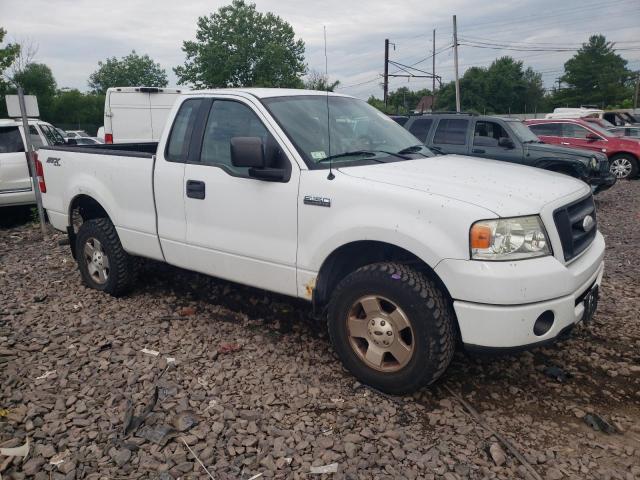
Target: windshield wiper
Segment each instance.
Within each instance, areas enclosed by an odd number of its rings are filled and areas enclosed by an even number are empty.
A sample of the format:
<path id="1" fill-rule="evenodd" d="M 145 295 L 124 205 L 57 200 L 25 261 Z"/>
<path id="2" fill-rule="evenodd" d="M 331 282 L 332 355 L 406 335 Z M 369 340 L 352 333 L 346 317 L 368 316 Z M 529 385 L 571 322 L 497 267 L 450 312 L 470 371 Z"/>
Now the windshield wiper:
<path id="1" fill-rule="evenodd" d="M 398 153 L 381 150 L 356 150 L 332 155 L 324 158 L 318 161 L 318 163 L 323 163 L 333 159 L 344 157 L 357 156 L 366 156 L 368 160 L 373 160 L 380 163 L 387 163 L 379 159 L 374 158 L 378 153 L 382 153 L 390 156 L 394 156 L 406 160 L 410 159 Z"/>

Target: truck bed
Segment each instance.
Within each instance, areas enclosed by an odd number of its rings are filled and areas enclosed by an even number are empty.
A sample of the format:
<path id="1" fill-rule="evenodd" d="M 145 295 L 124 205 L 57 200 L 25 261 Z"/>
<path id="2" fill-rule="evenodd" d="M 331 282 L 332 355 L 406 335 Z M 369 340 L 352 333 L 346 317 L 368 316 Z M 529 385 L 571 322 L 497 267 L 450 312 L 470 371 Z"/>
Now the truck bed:
<path id="1" fill-rule="evenodd" d="M 109 215 L 113 220 L 122 244 L 130 253 L 157 258 L 162 258 L 157 237 L 153 180 L 154 157 L 158 143 L 137 143 L 135 144 L 106 144 L 91 146 L 69 146 L 43 147 L 38 152 L 38 159 L 42 163 L 47 191 L 43 196 L 43 205 L 53 226 L 57 229 L 65 231 L 70 222 L 70 212 L 73 208 L 75 200 L 84 195 L 94 199 Z"/>

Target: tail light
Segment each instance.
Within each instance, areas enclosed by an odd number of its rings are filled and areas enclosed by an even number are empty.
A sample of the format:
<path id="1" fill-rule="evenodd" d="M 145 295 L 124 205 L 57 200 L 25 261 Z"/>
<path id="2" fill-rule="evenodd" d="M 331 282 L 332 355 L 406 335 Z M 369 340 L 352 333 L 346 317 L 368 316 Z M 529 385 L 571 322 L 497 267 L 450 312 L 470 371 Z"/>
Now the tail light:
<path id="1" fill-rule="evenodd" d="M 105 143 L 108 144 L 113 144 L 113 134 L 110 133 L 106 133 L 105 136 Z"/>
<path id="2" fill-rule="evenodd" d="M 35 164 L 36 172 L 39 188 L 41 193 L 46 193 L 47 189 L 44 177 L 43 166 L 38 158 L 38 154 L 34 151 L 33 153 Z"/>

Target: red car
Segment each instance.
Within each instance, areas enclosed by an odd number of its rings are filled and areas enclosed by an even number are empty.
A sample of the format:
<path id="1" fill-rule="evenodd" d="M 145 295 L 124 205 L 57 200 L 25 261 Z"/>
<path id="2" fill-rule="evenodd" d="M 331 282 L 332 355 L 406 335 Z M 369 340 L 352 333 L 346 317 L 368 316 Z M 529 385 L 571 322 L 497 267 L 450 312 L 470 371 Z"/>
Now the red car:
<path id="1" fill-rule="evenodd" d="M 606 154 L 609 160 L 611 172 L 618 178 L 635 178 L 638 174 L 640 163 L 640 140 L 620 136 L 608 131 L 596 124 L 579 119 L 534 119 L 524 121 L 534 133 L 545 143 L 555 144 L 584 149 L 594 150 Z"/>

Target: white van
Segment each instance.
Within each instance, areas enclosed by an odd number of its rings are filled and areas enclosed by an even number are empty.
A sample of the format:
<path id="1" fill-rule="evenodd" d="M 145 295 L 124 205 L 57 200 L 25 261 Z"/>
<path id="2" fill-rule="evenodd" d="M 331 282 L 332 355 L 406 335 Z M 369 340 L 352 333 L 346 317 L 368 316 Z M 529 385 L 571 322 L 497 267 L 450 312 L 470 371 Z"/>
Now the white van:
<path id="1" fill-rule="evenodd" d="M 158 142 L 170 111 L 177 97 L 184 90 L 176 89 L 149 87 L 112 87 L 107 90 L 105 102 L 104 117 L 104 137 L 105 143 L 125 143 Z"/>

